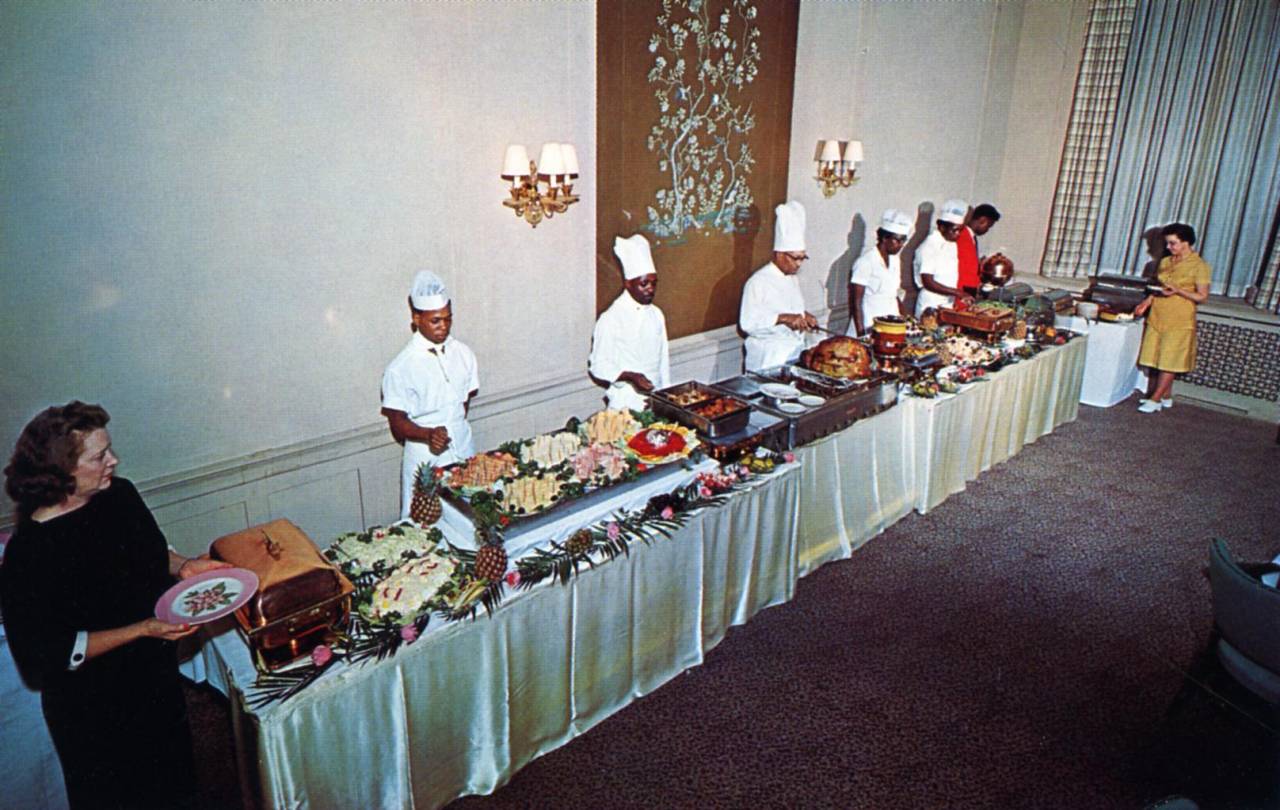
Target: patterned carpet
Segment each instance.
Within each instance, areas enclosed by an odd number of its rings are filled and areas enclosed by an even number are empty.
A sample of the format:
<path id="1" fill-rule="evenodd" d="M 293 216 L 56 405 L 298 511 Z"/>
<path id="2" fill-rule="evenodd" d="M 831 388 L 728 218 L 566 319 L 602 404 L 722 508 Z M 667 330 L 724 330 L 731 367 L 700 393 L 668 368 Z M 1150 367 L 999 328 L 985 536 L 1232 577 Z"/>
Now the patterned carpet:
<path id="1" fill-rule="evenodd" d="M 928 515 L 910 515 L 845 561 L 829 564 L 800 582 L 794 601 L 762 612 L 711 652 L 706 661 L 562 748 L 531 763 L 493 796 L 464 798 L 454 808 L 548 807 L 1139 808 L 1174 793 L 1189 796 L 1203 808 L 1280 808 L 1280 719 L 1232 682 L 1205 651 L 1212 621 L 1206 569 L 1209 539 L 1223 536 L 1240 559 L 1262 560 L 1280 553 L 1280 452 L 1274 426 L 1183 404 L 1155 415 L 1138 414 L 1131 402 L 1109 409 L 1081 408 L 1080 417 L 983 476 Z M 192 709 L 218 806 L 227 806 L 228 722 L 216 696 L 192 689 Z"/>

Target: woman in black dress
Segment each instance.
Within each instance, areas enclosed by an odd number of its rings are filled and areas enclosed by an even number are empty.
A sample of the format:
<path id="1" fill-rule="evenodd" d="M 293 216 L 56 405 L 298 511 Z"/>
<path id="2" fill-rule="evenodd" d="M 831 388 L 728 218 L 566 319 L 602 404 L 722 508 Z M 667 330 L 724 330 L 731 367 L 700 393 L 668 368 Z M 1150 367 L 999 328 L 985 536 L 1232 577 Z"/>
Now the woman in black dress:
<path id="1" fill-rule="evenodd" d="M 100 407 L 75 401 L 43 411 L 24 428 L 5 473 L 5 490 L 17 505 L 17 526 L 0 567 L 0 597 L 9 644 L 19 671 L 30 686 L 41 691 L 43 712 L 63 769 L 72 808 L 175 807 L 190 803 L 194 789 L 191 741 L 173 643 L 195 629 L 154 619 L 154 604 L 176 580 L 226 565 L 206 559 L 186 559 L 172 551 L 132 483 L 113 476 L 118 463 L 105 428 L 110 416 Z"/>

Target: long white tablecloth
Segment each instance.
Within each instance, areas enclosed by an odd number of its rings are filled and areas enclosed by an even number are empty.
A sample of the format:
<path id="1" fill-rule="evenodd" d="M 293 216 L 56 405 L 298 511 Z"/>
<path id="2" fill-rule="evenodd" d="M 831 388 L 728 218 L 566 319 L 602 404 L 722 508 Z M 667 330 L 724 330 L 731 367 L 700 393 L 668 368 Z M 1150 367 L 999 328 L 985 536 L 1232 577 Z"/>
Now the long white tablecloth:
<path id="1" fill-rule="evenodd" d="M 799 513 L 800 568 L 802 576 L 831 560 L 847 558 L 860 546 L 910 512 L 914 503 L 914 477 L 911 467 L 912 458 L 907 452 L 907 422 L 905 409 L 898 406 L 871 418 L 858 421 L 848 428 L 797 450 L 796 454 L 802 470 Z"/>
<path id="2" fill-rule="evenodd" d="M 929 399 L 909 397 L 898 403 L 905 419 L 914 480 L 914 507 L 923 514 L 941 504 L 950 495 L 960 491 L 981 472 L 1011 457 L 1027 444 L 1077 416 L 1081 381 L 1089 336 L 1082 336 L 1063 346 L 1049 348 L 1031 360 L 1011 365 L 992 375 L 986 382 L 974 383 L 958 394 Z"/>
<path id="3" fill-rule="evenodd" d="M 633 546 L 630 556 L 583 572 L 567 586 L 549 582 L 510 597 L 492 617 L 428 627 L 429 633 L 386 662 L 346 668 L 323 678 L 287 702 L 261 708 L 239 723 L 253 735 L 239 743 L 256 751 L 262 803 L 269 807 L 433 808 L 461 795 L 492 792 L 534 757 L 554 749 L 694 665 L 735 626 L 765 607 L 791 599 L 799 573 L 796 529 L 800 481 L 799 465 L 791 465 L 734 497 L 728 507 L 701 511 L 671 538 Z M 225 673 L 234 693 L 243 692 L 256 677 L 246 649 L 234 632 L 208 643 L 200 666 Z M 232 711 L 244 711 L 236 698 Z"/>
<path id="4" fill-rule="evenodd" d="M 1143 321 L 1119 322 L 1091 321 L 1078 316 L 1057 316 L 1055 326 L 1089 334 L 1089 341 L 1080 395 L 1080 403 L 1097 407 L 1110 407 L 1130 397 L 1135 390 L 1145 390 L 1146 376 L 1137 366 L 1143 331 Z"/>
<path id="5" fill-rule="evenodd" d="M 234 631 L 216 637 L 183 667 L 186 674 L 228 693 L 247 802 L 275 808 L 382 807 L 437 807 L 460 795 L 490 793 L 536 756 L 553 750 L 700 661 L 732 626 L 746 621 L 761 608 L 791 599 L 797 579 L 827 561 L 845 557 L 914 508 L 926 512 L 985 470 L 1076 415 L 1086 352 L 1085 338 L 1009 367 L 954 397 L 932 400 L 905 398 L 897 406 L 797 451 L 797 461 L 716 509 L 699 512 L 671 539 L 633 547 L 631 555 L 585 571 L 567 586 L 551 583 L 516 593 L 490 618 L 429 626 L 423 637 L 387 661 L 334 670 L 287 702 L 248 711 L 242 698 L 257 676 L 247 649 Z"/>

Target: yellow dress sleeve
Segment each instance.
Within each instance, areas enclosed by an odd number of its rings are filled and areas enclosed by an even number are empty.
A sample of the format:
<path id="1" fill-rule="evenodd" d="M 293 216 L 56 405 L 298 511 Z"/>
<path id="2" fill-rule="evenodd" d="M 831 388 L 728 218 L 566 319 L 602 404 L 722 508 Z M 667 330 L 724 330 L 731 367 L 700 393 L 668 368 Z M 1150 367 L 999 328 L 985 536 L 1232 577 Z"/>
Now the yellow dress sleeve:
<path id="1" fill-rule="evenodd" d="M 1211 280 L 1211 268 L 1202 258 L 1196 265 L 1194 272 L 1193 281 L 1197 286 L 1201 285 L 1208 286 Z"/>

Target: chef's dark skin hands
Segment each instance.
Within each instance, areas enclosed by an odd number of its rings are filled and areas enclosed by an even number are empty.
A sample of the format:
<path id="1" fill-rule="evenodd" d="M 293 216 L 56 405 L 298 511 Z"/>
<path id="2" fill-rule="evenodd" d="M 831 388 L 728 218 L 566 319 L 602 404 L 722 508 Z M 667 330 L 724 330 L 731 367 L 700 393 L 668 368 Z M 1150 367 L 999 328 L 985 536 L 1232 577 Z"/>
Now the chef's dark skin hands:
<path id="1" fill-rule="evenodd" d="M 617 381 L 628 383 L 638 391 L 644 393 L 652 391 L 654 387 L 651 381 L 644 375 L 638 372 L 630 371 L 625 371 L 618 375 Z"/>

